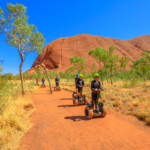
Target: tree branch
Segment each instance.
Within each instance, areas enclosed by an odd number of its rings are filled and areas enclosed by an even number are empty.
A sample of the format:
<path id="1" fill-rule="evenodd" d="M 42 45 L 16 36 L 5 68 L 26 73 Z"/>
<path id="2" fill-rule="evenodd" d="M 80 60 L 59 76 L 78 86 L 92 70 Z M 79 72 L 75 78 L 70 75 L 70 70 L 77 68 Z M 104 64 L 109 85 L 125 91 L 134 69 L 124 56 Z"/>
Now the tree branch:
<path id="1" fill-rule="evenodd" d="M 16 40 L 16 37 L 10 34 L 4 27 L 0 25 L 1 28 L 8 34 L 18 42 L 19 42 L 17 38 Z"/>

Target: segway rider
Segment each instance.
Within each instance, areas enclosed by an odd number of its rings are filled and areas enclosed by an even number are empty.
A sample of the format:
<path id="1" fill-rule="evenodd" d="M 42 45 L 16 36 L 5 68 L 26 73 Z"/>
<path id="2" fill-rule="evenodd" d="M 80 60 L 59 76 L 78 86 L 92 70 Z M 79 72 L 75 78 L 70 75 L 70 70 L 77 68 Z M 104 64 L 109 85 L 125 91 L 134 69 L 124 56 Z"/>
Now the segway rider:
<path id="1" fill-rule="evenodd" d="M 98 81 L 99 75 L 100 74 L 95 73 L 94 75 L 94 79 L 91 83 L 92 96 L 92 100 L 94 108 L 94 111 L 97 111 L 98 109 L 98 100 L 99 96 L 100 96 L 98 92 L 100 92 L 102 90 L 103 91 L 104 90 L 101 86 L 101 84 L 99 80 Z"/>
<path id="2" fill-rule="evenodd" d="M 42 79 L 42 85 L 45 85 L 45 80 L 43 76 Z"/>
<path id="3" fill-rule="evenodd" d="M 56 87 L 60 86 L 59 85 L 59 79 L 57 75 L 55 79 Z"/>
<path id="4" fill-rule="evenodd" d="M 38 77 L 36 80 L 36 85 L 38 85 Z"/>
<path id="5" fill-rule="evenodd" d="M 77 81 L 79 78 L 79 74 L 77 74 L 75 80 L 75 84 L 76 92 L 77 94 L 77 89 L 78 89 L 77 85 Z"/>
<path id="6" fill-rule="evenodd" d="M 83 86 L 85 86 L 84 81 L 82 78 L 84 76 L 81 74 L 80 73 L 79 78 L 77 81 L 78 93 L 78 101 L 80 96 L 81 96 L 81 102 L 82 100 L 82 94 Z"/>

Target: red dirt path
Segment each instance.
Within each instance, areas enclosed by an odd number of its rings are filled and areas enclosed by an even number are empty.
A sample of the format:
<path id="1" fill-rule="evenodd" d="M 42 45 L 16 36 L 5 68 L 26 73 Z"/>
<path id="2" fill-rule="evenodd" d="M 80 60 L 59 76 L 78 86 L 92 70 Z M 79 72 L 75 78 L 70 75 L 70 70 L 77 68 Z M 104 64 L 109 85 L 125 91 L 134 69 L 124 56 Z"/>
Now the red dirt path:
<path id="1" fill-rule="evenodd" d="M 109 110 L 108 115 L 104 118 L 98 118 L 87 120 L 84 115 L 84 111 L 85 105 L 73 107 L 71 97 L 72 93 L 65 91 L 55 92 L 51 95 L 48 90 L 48 88 L 40 88 L 39 91 L 33 94 L 31 98 L 37 107 L 37 110 L 31 115 L 33 126 L 25 135 L 21 140 L 20 147 L 21 150 L 150 150 L 150 127 L 146 126 L 143 122 L 132 116 L 127 116 L 120 113 Z"/>

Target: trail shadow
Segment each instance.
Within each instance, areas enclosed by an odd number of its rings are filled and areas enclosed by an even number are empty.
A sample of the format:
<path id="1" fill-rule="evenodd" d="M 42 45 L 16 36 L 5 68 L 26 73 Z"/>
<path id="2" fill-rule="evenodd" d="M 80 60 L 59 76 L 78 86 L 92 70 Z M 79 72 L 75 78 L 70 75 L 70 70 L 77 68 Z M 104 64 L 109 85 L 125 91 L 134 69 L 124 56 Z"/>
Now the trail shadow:
<path id="1" fill-rule="evenodd" d="M 84 116 L 68 116 L 70 117 L 65 117 L 65 119 L 69 119 L 75 121 L 75 122 L 83 120 L 88 121 L 90 119 L 88 119 Z"/>
<path id="2" fill-rule="evenodd" d="M 79 107 L 84 105 L 82 105 L 74 106 L 73 104 L 71 105 L 60 105 L 57 107 Z"/>
<path id="3" fill-rule="evenodd" d="M 73 100 L 73 98 L 62 98 L 59 100 Z"/>

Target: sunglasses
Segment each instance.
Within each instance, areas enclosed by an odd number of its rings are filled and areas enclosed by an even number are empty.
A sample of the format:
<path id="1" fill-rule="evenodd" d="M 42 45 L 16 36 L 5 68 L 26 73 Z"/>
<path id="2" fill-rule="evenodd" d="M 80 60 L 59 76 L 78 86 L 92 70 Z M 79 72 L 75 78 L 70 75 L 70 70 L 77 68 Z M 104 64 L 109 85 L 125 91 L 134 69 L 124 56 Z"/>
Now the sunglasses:
<path id="1" fill-rule="evenodd" d="M 97 77 L 99 76 L 95 77 L 95 78 L 99 78 Z"/>

